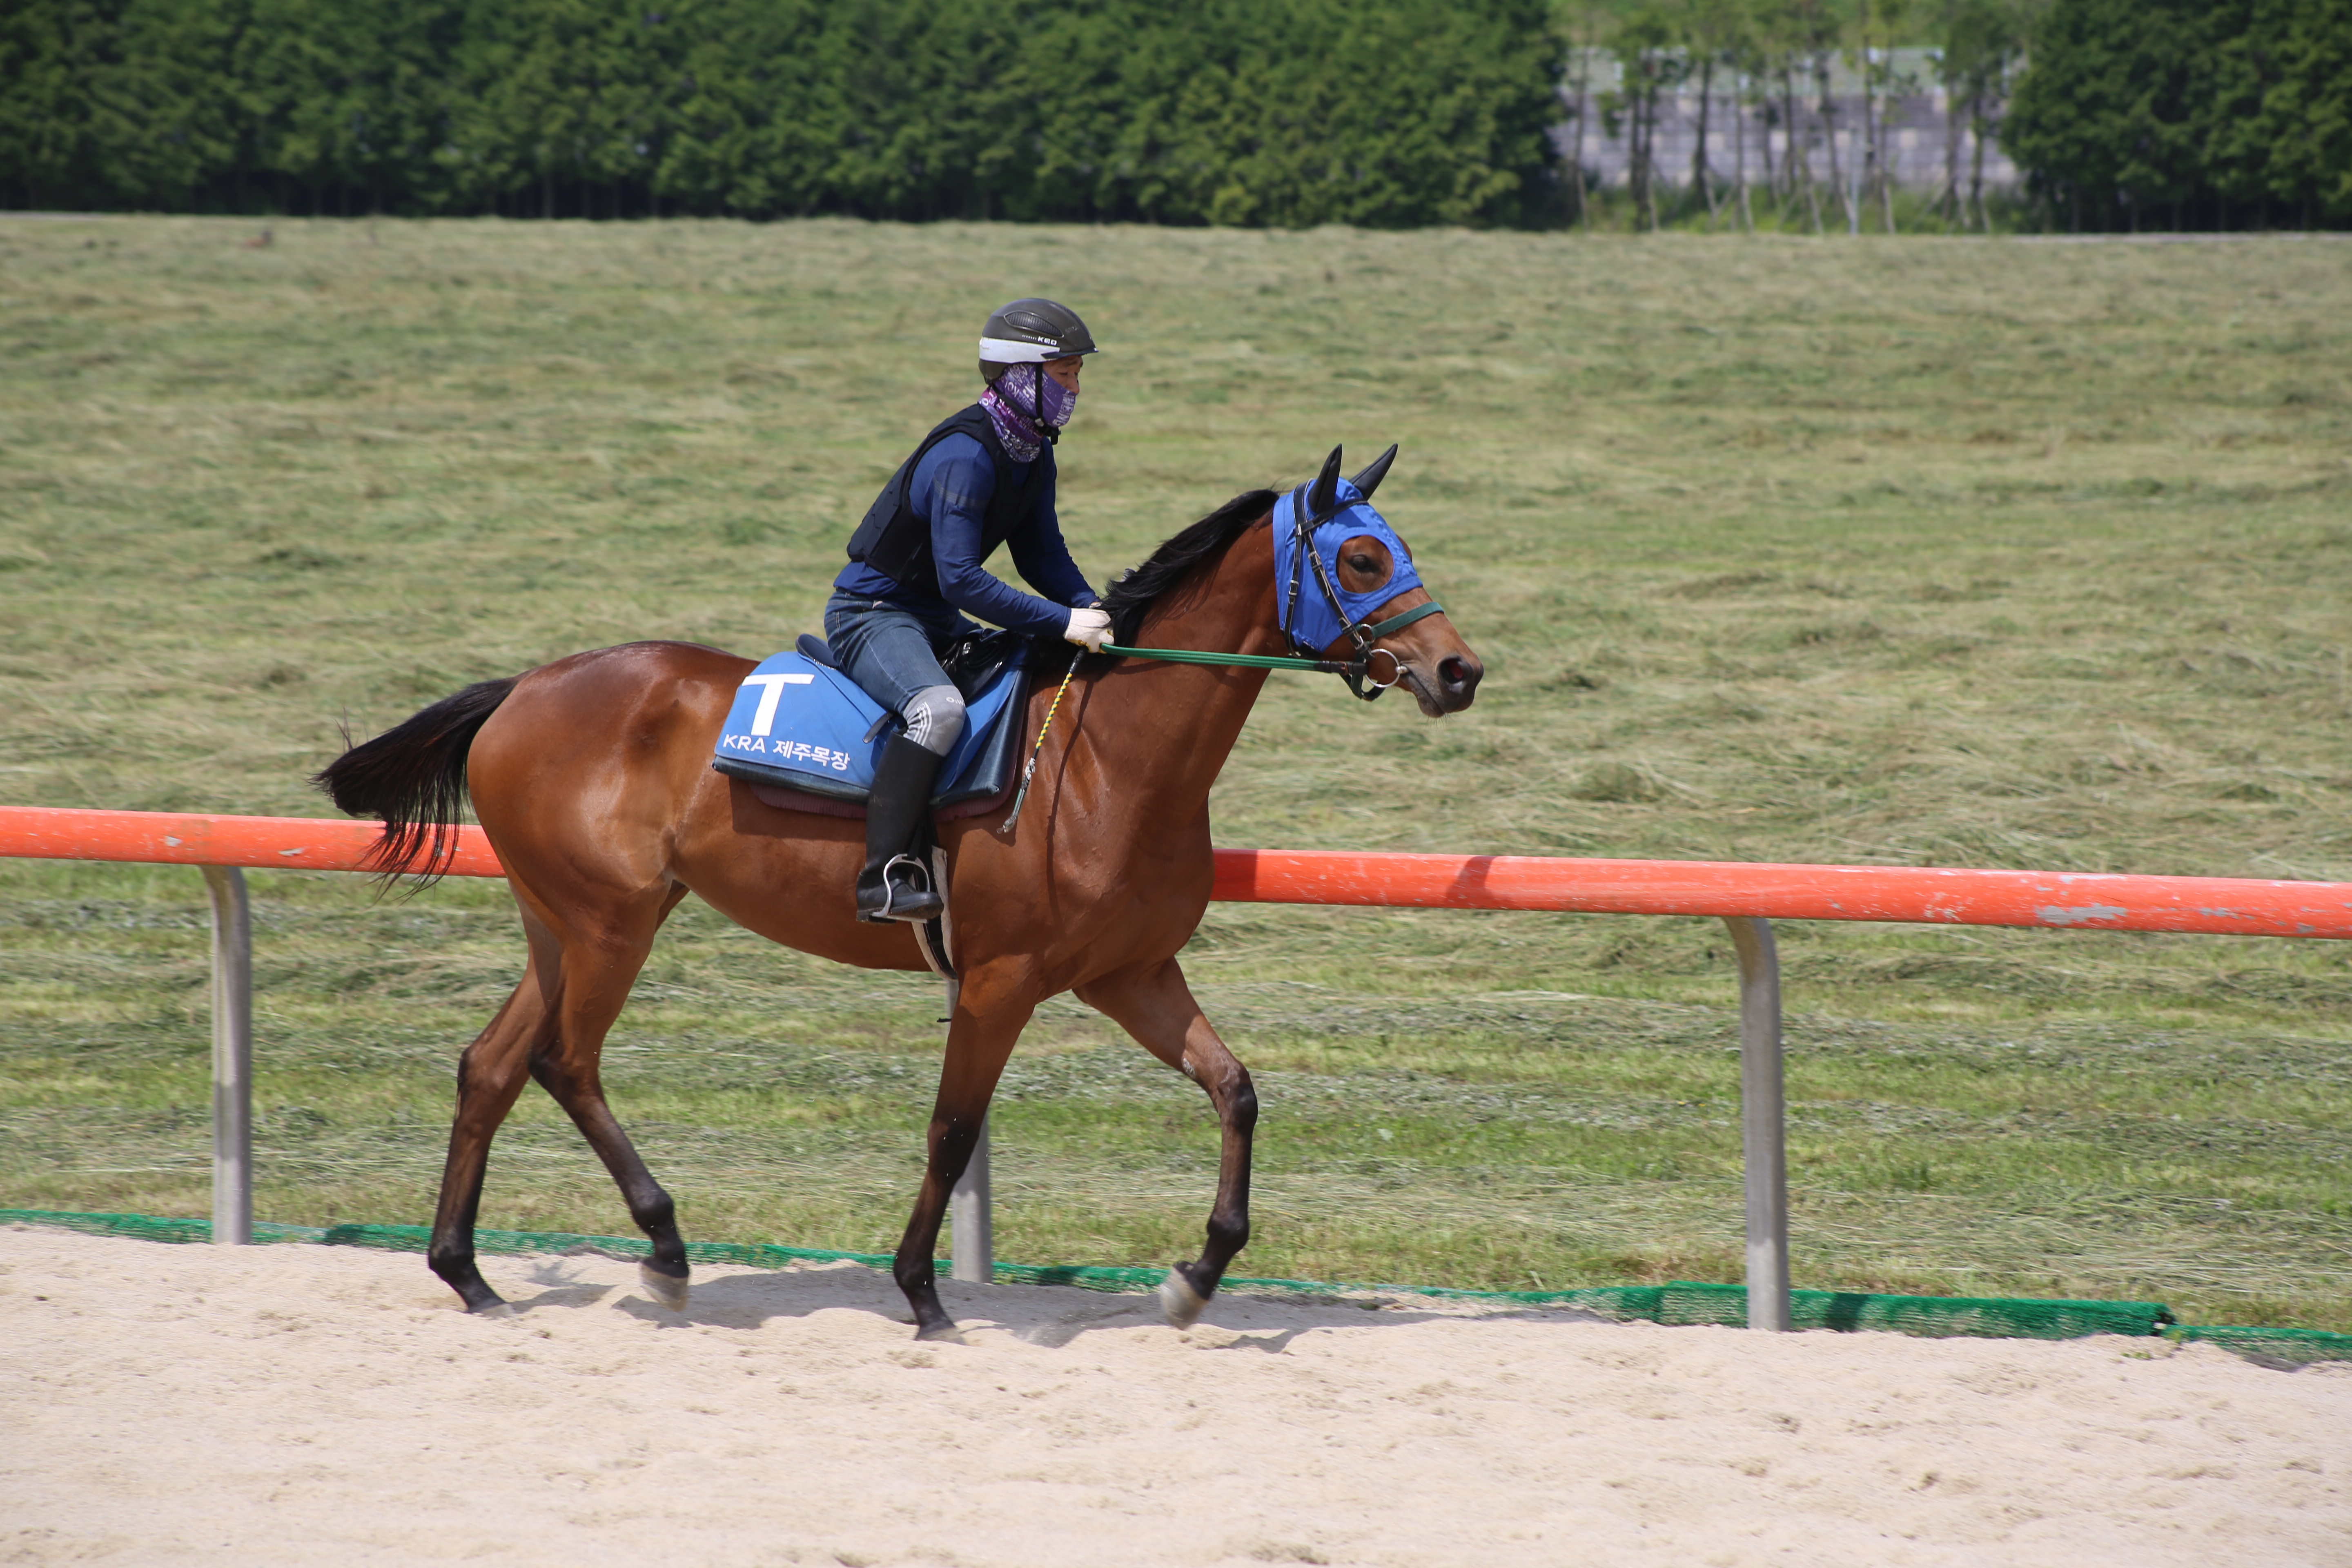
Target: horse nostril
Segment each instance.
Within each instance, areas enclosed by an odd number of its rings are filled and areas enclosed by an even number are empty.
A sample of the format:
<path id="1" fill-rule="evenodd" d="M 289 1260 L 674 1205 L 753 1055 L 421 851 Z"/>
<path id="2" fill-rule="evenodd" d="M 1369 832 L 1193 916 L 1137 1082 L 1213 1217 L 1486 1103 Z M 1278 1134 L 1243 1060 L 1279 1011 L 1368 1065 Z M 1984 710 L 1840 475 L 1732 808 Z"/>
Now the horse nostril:
<path id="1" fill-rule="evenodd" d="M 1448 656 L 1438 664 L 1439 679 L 1449 694 L 1461 694 L 1473 689 L 1483 672 L 1475 664 L 1458 656 Z"/>

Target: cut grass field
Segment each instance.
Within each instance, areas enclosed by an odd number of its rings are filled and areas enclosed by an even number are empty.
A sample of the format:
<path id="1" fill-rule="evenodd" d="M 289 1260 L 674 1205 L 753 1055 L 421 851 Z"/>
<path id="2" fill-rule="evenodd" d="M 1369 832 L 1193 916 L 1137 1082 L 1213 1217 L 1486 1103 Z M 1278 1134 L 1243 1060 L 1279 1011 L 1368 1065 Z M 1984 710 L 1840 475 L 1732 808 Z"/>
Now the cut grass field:
<path id="1" fill-rule="evenodd" d="M 1271 685 L 1214 801 L 1221 844 L 1996 866 L 2350 879 L 2352 250 L 2323 239 L 2141 245 L 710 224 L 281 223 L 265 249 L 249 222 L 0 219 L 0 801 L 320 815 L 303 779 L 338 748 L 464 683 L 607 642 L 675 636 L 764 654 L 813 626 L 847 530 L 918 432 L 970 395 L 975 325 L 1013 295 L 1066 298 L 1106 342 L 1064 455 L 1065 521 L 1097 584 L 1237 489 L 1303 477 L 1330 445 L 1405 447 L 1381 501 L 1490 672 L 1475 710 L 1438 723 L 1318 681 Z M 1801 1286 L 2163 1299 L 2191 1320 L 2352 1328 L 2352 953 L 2334 943 L 1896 927 L 1785 925 L 1795 1277 Z M 1253 1274 L 1528 1289 L 1739 1273 L 1732 952 L 1701 921 L 1213 908 L 1185 963 L 1265 1097 Z M 928 982 L 835 969 L 760 942 L 689 900 L 675 917 L 607 1050 L 614 1100 L 698 1237 L 885 1248 L 910 1202 L 940 1031 Z M 502 889 L 457 883 L 388 903 L 353 879 L 257 874 L 259 1214 L 287 1223 L 424 1220 L 437 1174 L 454 1058 L 513 983 L 520 948 Z M 191 870 L 0 864 L 0 1205 L 205 1212 L 202 892 Z M 1213 1183 L 1214 1125 L 1200 1095 L 1067 998 L 1033 1026 L 996 1110 L 1000 1254 L 1024 1261 L 1150 1265 L 1193 1248 Z M 530 1096 L 494 1154 L 485 1225 L 613 1232 L 626 1222 L 604 1174 L 549 1102 Z"/>

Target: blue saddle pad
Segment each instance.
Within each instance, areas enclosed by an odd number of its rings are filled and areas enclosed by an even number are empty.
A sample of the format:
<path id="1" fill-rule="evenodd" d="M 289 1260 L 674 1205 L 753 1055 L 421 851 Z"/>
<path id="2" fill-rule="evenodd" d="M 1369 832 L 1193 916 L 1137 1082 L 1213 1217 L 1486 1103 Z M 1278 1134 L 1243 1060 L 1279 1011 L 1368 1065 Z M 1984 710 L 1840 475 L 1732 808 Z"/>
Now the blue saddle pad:
<path id="1" fill-rule="evenodd" d="M 900 723 L 841 671 L 796 651 L 785 651 L 763 660 L 739 689 L 713 756 L 716 771 L 751 782 L 855 802 L 867 798 L 880 754 Z M 931 801 L 934 809 L 1001 794 L 1009 784 L 1023 727 L 1014 718 L 1023 709 L 1024 672 L 1016 659 L 976 695 L 968 692 L 965 731 L 943 763 Z"/>

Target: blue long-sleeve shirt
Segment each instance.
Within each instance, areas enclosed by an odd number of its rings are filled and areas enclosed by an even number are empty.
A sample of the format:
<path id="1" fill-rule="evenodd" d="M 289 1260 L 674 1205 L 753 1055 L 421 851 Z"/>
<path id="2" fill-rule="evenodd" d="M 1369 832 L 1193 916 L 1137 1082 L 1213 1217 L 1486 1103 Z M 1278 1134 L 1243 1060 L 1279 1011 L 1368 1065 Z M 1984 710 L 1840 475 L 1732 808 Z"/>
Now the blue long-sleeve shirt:
<path id="1" fill-rule="evenodd" d="M 1072 560 L 1062 537 L 1055 508 L 1055 476 L 1049 449 L 1037 459 L 1049 465 L 1028 515 L 1015 522 L 1005 542 L 1019 575 L 1046 597 L 1024 594 L 985 570 L 980 551 L 984 516 L 1000 476 L 980 440 L 955 433 L 932 445 L 917 467 L 908 489 L 908 505 L 929 524 L 935 582 L 900 582 L 861 562 L 851 562 L 835 578 L 835 587 L 856 595 L 887 600 L 935 623 L 952 624 L 959 612 L 1030 636 L 1060 636 L 1067 624 L 1067 609 L 1089 605 L 1097 597 Z M 1009 463 L 1003 479 L 1019 489 L 1028 484 L 1031 464 Z"/>

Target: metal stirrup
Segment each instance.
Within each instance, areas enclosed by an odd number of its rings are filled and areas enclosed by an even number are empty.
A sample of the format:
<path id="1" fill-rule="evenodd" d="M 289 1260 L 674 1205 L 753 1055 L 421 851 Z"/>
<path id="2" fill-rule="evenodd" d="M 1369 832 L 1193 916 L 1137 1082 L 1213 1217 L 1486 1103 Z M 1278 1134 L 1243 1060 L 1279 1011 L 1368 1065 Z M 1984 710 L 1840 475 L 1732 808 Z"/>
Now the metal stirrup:
<path id="1" fill-rule="evenodd" d="M 903 863 L 912 868 L 913 879 L 919 885 L 913 890 L 928 893 L 931 890 L 929 870 L 921 858 L 910 853 L 903 852 L 885 861 L 882 870 L 883 913 L 886 918 L 898 918 L 891 873 Z"/>

